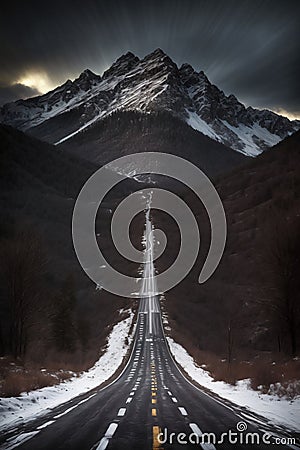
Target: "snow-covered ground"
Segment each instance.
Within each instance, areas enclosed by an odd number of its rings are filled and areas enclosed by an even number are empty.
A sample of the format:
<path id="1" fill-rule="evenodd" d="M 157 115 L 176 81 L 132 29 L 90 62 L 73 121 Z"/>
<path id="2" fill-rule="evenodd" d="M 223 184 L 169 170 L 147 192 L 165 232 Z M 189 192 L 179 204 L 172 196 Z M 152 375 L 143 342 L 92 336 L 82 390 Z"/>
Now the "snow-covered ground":
<path id="1" fill-rule="evenodd" d="M 250 388 L 249 384 L 251 380 L 242 380 L 238 382 L 236 386 L 233 386 L 221 381 L 214 381 L 208 372 L 197 365 L 193 359 L 181 345 L 177 343 L 171 338 L 167 337 L 171 353 L 176 361 L 185 371 L 188 375 L 200 385 L 219 395 L 221 397 L 229 400 L 237 405 L 242 406 L 260 415 L 265 417 L 273 423 L 287 427 L 289 429 L 299 431 L 300 407 L 300 398 L 297 398 L 292 401 L 273 395 L 262 394 Z"/>
<path id="2" fill-rule="evenodd" d="M 112 376 L 121 365 L 132 340 L 134 335 L 134 329 L 127 342 L 124 338 L 128 337 L 134 314 L 130 309 L 128 318 L 117 323 L 113 328 L 109 336 L 106 351 L 99 359 L 92 368 L 82 374 L 78 377 L 74 377 L 55 386 L 47 387 L 27 393 L 23 393 L 18 397 L 4 398 L 0 398 L 0 405 L 1 427 L 3 429 L 24 421 L 31 420 L 37 417 L 83 393 L 87 392 L 101 384 Z M 78 402 L 77 404 L 71 408 L 78 406 Z"/>

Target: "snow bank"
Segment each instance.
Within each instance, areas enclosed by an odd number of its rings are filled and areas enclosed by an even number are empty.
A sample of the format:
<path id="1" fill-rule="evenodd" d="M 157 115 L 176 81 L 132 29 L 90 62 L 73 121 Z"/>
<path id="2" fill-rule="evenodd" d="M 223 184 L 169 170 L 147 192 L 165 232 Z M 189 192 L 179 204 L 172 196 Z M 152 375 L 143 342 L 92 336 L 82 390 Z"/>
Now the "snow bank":
<path id="1" fill-rule="evenodd" d="M 42 414 L 57 406 L 62 404 L 83 393 L 95 388 L 112 376 L 120 366 L 125 356 L 134 335 L 134 330 L 131 334 L 128 344 L 124 340 L 128 336 L 134 315 L 131 310 L 129 317 L 121 321 L 115 325 L 109 336 L 106 351 L 99 359 L 92 368 L 82 374 L 78 377 L 74 377 L 61 383 L 56 386 L 47 387 L 27 393 L 23 393 L 18 397 L 0 398 L 0 407 L 1 425 L 2 429 L 13 425 L 17 422 L 23 422 L 29 419 L 33 419 L 37 416 Z"/>
<path id="2" fill-rule="evenodd" d="M 250 379 L 238 381 L 236 387 L 221 381 L 214 381 L 208 372 L 197 366 L 193 359 L 182 346 L 177 343 L 171 338 L 167 337 L 170 350 L 175 360 L 186 372 L 190 377 L 202 386 L 217 394 L 221 397 L 229 400 L 237 405 L 245 407 L 275 423 L 297 431 L 299 431 L 300 405 L 300 398 L 297 398 L 292 401 L 274 396 L 261 393 L 250 388 Z"/>

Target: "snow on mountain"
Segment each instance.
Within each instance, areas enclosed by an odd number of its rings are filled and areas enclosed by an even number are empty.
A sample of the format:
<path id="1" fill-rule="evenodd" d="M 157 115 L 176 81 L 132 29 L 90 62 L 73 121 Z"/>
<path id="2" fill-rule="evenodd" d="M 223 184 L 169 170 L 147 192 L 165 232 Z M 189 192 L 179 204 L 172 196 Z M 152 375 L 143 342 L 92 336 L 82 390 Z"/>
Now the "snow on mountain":
<path id="1" fill-rule="evenodd" d="M 197 72 L 188 64 L 184 64 L 179 68 L 160 48 L 141 59 L 129 52 L 118 59 L 101 77 L 86 69 L 74 82 L 69 80 L 61 86 L 44 95 L 4 105 L 0 111 L 0 121 L 4 123 L 29 132 L 50 121 L 59 119 L 61 123 L 61 136 L 53 142 L 59 144 L 69 139 L 89 126 L 116 111 L 136 110 L 146 113 L 166 111 L 188 123 L 191 127 L 212 138 L 246 155 L 255 156 L 299 129 L 300 121 L 293 121 L 267 110 L 258 110 L 251 107 L 246 108 L 234 95 L 227 96 L 217 87 L 210 82 L 203 71 Z M 51 141 L 49 133 L 43 139 Z"/>

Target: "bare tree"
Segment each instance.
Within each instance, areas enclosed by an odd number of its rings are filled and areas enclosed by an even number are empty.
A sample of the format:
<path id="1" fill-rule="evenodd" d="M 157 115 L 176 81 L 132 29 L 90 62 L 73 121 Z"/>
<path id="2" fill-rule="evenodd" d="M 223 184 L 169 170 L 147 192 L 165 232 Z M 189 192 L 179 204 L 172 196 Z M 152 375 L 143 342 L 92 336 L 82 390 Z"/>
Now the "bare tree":
<path id="1" fill-rule="evenodd" d="M 38 307 L 39 298 L 41 293 L 41 278 L 45 268 L 46 260 L 42 251 L 42 247 L 39 239 L 31 232 L 27 230 L 17 234 L 13 239 L 9 239 L 2 242 L 0 247 L 1 261 L 1 271 L 3 278 L 3 289 L 9 309 L 9 344 L 10 350 L 15 358 L 24 356 L 26 352 L 28 341 L 28 331 L 35 311 Z"/>
<path id="2" fill-rule="evenodd" d="M 76 303 L 75 289 L 73 277 L 71 275 L 67 275 L 63 283 L 54 305 L 55 310 L 53 318 L 53 333 L 56 346 L 59 351 L 66 352 L 74 352 L 76 345 L 77 333 L 75 323 L 75 319 L 74 315 Z"/>
<path id="3" fill-rule="evenodd" d="M 231 364 L 232 360 L 233 348 L 234 343 L 233 336 L 233 327 L 232 318 L 230 317 L 228 321 L 227 330 L 227 356 L 228 364 Z"/>
<path id="4" fill-rule="evenodd" d="M 298 349 L 297 334 L 300 310 L 299 306 L 300 272 L 300 235 L 299 220 L 295 220 L 276 217 L 269 232 L 268 243 L 265 256 L 266 268 L 270 275 L 271 287 L 269 291 L 269 295 L 265 302 L 271 313 L 271 321 L 277 330 L 276 336 L 279 350 L 282 346 L 282 336 L 288 336 L 290 343 L 290 351 L 293 357 L 296 355 Z"/>

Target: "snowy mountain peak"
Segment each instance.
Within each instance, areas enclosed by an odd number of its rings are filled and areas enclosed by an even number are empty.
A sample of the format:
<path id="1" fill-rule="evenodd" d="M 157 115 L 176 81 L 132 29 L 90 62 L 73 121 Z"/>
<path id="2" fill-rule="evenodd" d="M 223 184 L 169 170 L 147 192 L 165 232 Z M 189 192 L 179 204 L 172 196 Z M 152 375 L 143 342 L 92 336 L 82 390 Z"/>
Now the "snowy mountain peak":
<path id="1" fill-rule="evenodd" d="M 125 74 L 130 71 L 138 64 L 139 60 L 139 58 L 131 52 L 127 52 L 127 53 L 121 56 L 114 62 L 110 68 L 103 73 L 103 79 L 107 79 L 107 78 L 120 76 Z"/>
<path id="2" fill-rule="evenodd" d="M 83 90 L 86 91 L 97 84 L 101 81 L 101 76 L 97 75 L 90 70 L 89 69 L 85 69 L 79 76 L 78 78 L 74 80 L 73 84 L 78 86 L 78 88 Z"/>
<path id="3" fill-rule="evenodd" d="M 34 133 L 38 129 L 38 136 L 55 143 L 64 142 L 96 122 L 119 110 L 127 111 L 134 110 L 146 113 L 165 111 L 179 118 L 198 131 L 246 155 L 255 156 L 266 148 L 274 145 L 300 128 L 300 121 L 292 121 L 271 111 L 245 107 L 233 94 L 227 95 L 210 81 L 203 71 L 198 72 L 189 64 L 185 63 L 179 68 L 162 49 L 158 48 L 140 60 L 132 51 L 120 56 L 101 77 L 88 69 L 84 70 L 73 82 L 69 80 L 52 91 L 41 96 L 4 105 L 0 111 L 0 122 Z M 51 118 L 51 131 L 57 120 L 55 139 L 52 131 L 49 135 L 47 122 Z M 67 127 L 63 126 L 62 117 L 66 119 Z"/>
<path id="4" fill-rule="evenodd" d="M 164 51 L 159 48 L 149 54 L 145 56 L 142 62 L 148 64 L 155 64 L 158 66 L 164 66 L 169 68 L 178 69 L 176 64 L 173 61 Z"/>
<path id="5" fill-rule="evenodd" d="M 90 69 L 85 69 L 80 75 L 78 78 L 79 80 L 82 79 L 92 79 L 97 80 L 101 79 L 101 77 L 92 72 Z"/>
<path id="6" fill-rule="evenodd" d="M 166 58 L 170 59 L 168 55 L 160 48 L 158 48 L 156 49 L 145 57 L 150 58 L 157 58 L 155 57 L 162 58 Z"/>

